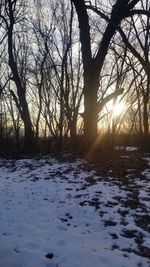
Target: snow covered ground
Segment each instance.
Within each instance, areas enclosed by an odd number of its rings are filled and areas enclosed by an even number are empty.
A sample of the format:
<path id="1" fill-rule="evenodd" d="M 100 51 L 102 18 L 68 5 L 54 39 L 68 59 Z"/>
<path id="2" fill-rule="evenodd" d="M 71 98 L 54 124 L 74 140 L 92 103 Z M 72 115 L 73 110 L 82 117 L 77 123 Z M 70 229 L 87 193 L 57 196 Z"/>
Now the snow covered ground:
<path id="1" fill-rule="evenodd" d="M 137 178 L 135 182 L 138 189 L 138 196 L 139 204 L 138 208 L 128 208 L 127 203 L 130 198 L 130 192 L 118 185 L 95 175 L 94 171 L 86 171 L 81 167 L 87 163 L 82 160 L 79 160 L 62 162 L 55 158 L 48 156 L 40 158 L 15 160 L 0 159 L 0 267 L 108 267 L 112 266 L 119 267 L 150 267 L 150 223 L 145 227 L 137 223 L 137 218 L 149 218 L 150 214 L 150 169 L 145 170 L 143 174 L 146 179 Z"/>

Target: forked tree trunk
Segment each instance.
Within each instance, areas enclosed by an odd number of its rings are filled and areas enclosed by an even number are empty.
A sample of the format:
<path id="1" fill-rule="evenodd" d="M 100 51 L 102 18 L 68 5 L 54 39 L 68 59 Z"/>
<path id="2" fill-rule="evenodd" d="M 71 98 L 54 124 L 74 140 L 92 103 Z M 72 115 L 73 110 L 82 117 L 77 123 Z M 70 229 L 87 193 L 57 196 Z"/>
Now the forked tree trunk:
<path id="1" fill-rule="evenodd" d="M 111 17 L 109 21 L 100 44 L 98 51 L 95 57 L 96 58 L 92 57 L 92 53 L 90 31 L 89 16 L 88 16 L 86 4 L 84 0 L 71 0 L 74 4 L 78 16 L 80 33 L 80 39 L 82 52 L 82 56 L 84 71 L 84 110 L 85 108 L 84 117 L 84 131 L 85 149 L 91 150 L 95 145 L 97 141 L 97 132 L 98 112 L 99 114 L 98 106 L 97 97 L 99 86 L 99 78 L 101 73 L 105 58 L 107 54 L 110 42 L 117 29 L 117 28 L 121 21 L 125 17 L 126 13 L 132 6 L 127 10 L 126 1 L 117 0 L 115 5 L 113 7 Z"/>

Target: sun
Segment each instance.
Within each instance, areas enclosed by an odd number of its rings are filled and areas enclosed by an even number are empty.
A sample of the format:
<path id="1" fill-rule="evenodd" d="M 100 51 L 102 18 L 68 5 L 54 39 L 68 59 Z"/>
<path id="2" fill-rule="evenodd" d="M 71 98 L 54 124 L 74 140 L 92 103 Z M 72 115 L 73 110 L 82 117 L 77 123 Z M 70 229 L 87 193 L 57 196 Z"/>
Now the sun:
<path id="1" fill-rule="evenodd" d="M 112 108 L 112 117 L 114 118 L 120 116 L 125 110 L 125 104 L 122 102 L 118 102 L 120 103 L 116 103 Z"/>

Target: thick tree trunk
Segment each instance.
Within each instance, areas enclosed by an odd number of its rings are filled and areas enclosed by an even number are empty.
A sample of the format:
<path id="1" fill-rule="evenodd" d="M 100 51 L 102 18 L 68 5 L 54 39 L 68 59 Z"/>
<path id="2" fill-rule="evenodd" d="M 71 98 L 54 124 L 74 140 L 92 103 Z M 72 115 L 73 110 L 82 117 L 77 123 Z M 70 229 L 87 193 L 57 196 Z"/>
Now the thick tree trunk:
<path id="1" fill-rule="evenodd" d="M 76 121 L 72 120 L 71 120 L 69 124 L 70 134 L 72 142 L 75 143 L 76 139 Z"/>
<path id="2" fill-rule="evenodd" d="M 27 153 L 31 153 L 35 152 L 36 146 L 36 144 L 33 130 L 32 125 L 32 124 L 29 111 L 28 109 L 28 105 L 26 101 L 25 100 L 26 104 L 27 105 L 25 105 L 22 113 L 22 117 L 24 125 L 24 140 L 25 150 Z"/>
<path id="3" fill-rule="evenodd" d="M 144 132 L 145 136 L 147 136 L 149 131 L 148 116 L 147 105 L 147 101 L 144 101 L 143 114 L 143 122 Z"/>
<path id="4" fill-rule="evenodd" d="M 77 148 L 78 143 L 77 142 L 77 119 L 78 115 L 77 114 L 73 114 L 75 115 L 71 118 L 71 116 L 68 121 L 69 122 L 69 126 L 71 141 L 71 146 L 73 150 L 76 150 Z"/>
<path id="5" fill-rule="evenodd" d="M 149 152 L 150 148 L 149 131 L 149 118 L 148 111 L 149 105 L 148 107 L 149 103 L 149 97 L 150 81 L 150 77 L 149 73 L 150 69 L 148 64 L 147 73 L 147 89 L 143 96 L 143 124 L 144 134 L 143 138 L 144 136 L 143 145 L 144 149 L 148 150 Z"/>
<path id="6" fill-rule="evenodd" d="M 99 77 L 102 70 L 103 65 L 109 46 L 111 39 L 115 33 L 117 27 L 121 21 L 123 15 L 122 13 L 124 12 L 122 8 L 126 3 L 120 4 L 119 0 L 117 2 L 114 6 L 112 11 L 112 15 L 102 39 L 99 49 L 95 58 L 92 57 L 91 41 L 90 32 L 89 18 L 87 12 L 86 6 L 84 0 L 72 0 L 75 6 L 78 17 L 79 22 L 80 36 L 82 55 L 84 70 L 84 110 L 85 108 L 84 117 L 84 129 L 85 149 L 92 149 L 95 145 L 97 141 L 97 132 L 98 112 L 99 114 L 97 99 L 97 95 L 99 87 Z"/>
<path id="7" fill-rule="evenodd" d="M 148 115 L 148 100 L 146 99 L 144 99 L 143 104 L 144 105 L 143 108 L 143 127 L 144 131 L 143 136 L 143 148 L 147 150 L 149 150 L 150 148 L 149 132 L 149 128 Z"/>
<path id="8" fill-rule="evenodd" d="M 92 149 L 95 144 L 97 137 L 97 131 L 98 115 L 97 98 L 97 94 L 99 86 L 99 79 L 93 74 L 91 78 L 91 81 L 90 79 L 86 85 L 86 81 L 85 80 L 84 95 L 84 137 L 85 141 L 84 142 L 86 151 L 87 150 L 92 150 Z"/>

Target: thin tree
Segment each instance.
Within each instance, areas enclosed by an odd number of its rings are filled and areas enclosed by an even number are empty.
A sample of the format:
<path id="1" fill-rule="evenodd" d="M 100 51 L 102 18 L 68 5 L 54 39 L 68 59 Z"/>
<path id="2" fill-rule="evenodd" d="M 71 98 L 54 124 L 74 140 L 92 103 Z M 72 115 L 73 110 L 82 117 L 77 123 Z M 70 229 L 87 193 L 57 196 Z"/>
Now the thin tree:
<path id="1" fill-rule="evenodd" d="M 11 70 L 12 74 L 11 80 L 13 81 L 16 87 L 17 91 L 17 95 L 15 94 L 13 90 L 11 90 L 12 95 L 19 111 L 21 116 L 21 118 L 24 124 L 24 134 L 25 148 L 27 152 L 33 152 L 35 148 L 34 133 L 30 115 L 27 101 L 26 96 L 26 87 L 24 83 L 20 74 L 17 62 L 17 58 L 15 56 L 15 43 L 15 29 L 16 25 L 18 25 L 23 18 L 24 17 L 23 10 L 24 6 L 23 2 L 22 2 L 18 0 L 4 0 L 6 1 L 1 0 L 1 10 L 0 17 L 6 32 L 7 36 L 8 58 L 8 64 Z M 18 42 L 19 44 L 19 40 L 18 38 Z"/>

